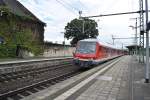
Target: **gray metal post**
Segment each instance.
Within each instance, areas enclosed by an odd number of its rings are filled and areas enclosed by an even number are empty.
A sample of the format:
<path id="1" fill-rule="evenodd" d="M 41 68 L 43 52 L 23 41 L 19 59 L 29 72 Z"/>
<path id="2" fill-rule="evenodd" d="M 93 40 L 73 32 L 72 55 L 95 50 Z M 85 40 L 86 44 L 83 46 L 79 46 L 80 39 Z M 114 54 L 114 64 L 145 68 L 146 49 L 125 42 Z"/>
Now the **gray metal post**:
<path id="1" fill-rule="evenodd" d="M 136 48 L 136 57 L 138 55 L 137 46 L 137 19 L 136 17 L 135 29 L 135 36 Z"/>
<path id="2" fill-rule="evenodd" d="M 84 26 L 85 22 L 83 18 L 83 21 L 82 32 L 84 35 L 84 29 L 85 31 Z"/>
<path id="3" fill-rule="evenodd" d="M 139 47 L 140 45 L 139 50 L 139 62 L 144 63 L 144 17 L 143 4 L 143 0 L 139 0 L 139 8 L 140 14 L 139 12 L 140 16 L 139 22 L 140 26 L 140 35 L 139 38 L 140 36 L 139 41 Z"/>
<path id="4" fill-rule="evenodd" d="M 147 29 L 147 26 L 146 27 L 146 64 L 145 73 L 146 71 L 145 75 L 146 73 L 145 78 L 145 82 L 148 83 L 149 83 L 149 33 Z M 145 0 L 145 4 L 146 18 L 146 25 L 149 25 L 148 24 L 148 0 Z"/>
<path id="5" fill-rule="evenodd" d="M 141 35 L 139 35 L 139 61 L 141 64 Z"/>
<path id="6" fill-rule="evenodd" d="M 82 11 L 79 11 L 79 19 L 82 19 L 83 23 L 82 24 L 82 31 L 83 35 L 85 32 L 84 25 L 85 23 L 84 18 L 82 18 L 81 14 L 82 16 Z"/>
<path id="7" fill-rule="evenodd" d="M 113 35 L 112 36 L 113 44 L 114 46 L 114 41 L 115 39 Z"/>
<path id="8" fill-rule="evenodd" d="M 59 32 L 62 33 L 64 36 L 63 46 L 64 50 L 64 57 L 65 55 L 65 32 Z"/>
<path id="9" fill-rule="evenodd" d="M 79 11 L 79 19 L 81 19 L 82 11 Z"/>
<path id="10" fill-rule="evenodd" d="M 144 46 L 145 42 L 144 44 L 144 33 L 143 35 L 142 39 L 143 37 L 143 41 L 142 54 L 142 59 L 143 63 L 145 63 L 145 59 L 144 50 L 145 52 Z"/>

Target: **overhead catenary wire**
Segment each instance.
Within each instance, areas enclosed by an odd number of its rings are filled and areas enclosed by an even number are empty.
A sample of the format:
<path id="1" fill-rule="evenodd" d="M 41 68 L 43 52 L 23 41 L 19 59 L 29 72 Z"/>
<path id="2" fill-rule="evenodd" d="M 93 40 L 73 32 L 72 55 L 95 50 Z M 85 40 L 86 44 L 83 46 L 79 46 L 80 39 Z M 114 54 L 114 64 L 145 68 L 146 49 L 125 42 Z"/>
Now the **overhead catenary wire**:
<path id="1" fill-rule="evenodd" d="M 118 13 L 106 14 L 97 15 L 91 16 L 86 16 L 81 18 L 87 18 L 100 17 L 113 16 L 119 15 L 132 14 L 138 13 L 142 12 L 145 13 L 145 10 L 141 11 L 137 11 L 127 12 Z M 150 13 L 150 10 L 149 11 Z"/>
<path id="2" fill-rule="evenodd" d="M 83 8 L 87 8 L 80 0 L 78 1 L 82 6 Z"/>
<path id="3" fill-rule="evenodd" d="M 134 39 L 136 37 L 126 37 L 124 38 L 112 38 L 115 39 Z M 139 38 L 138 36 L 137 38 Z"/>
<path id="4" fill-rule="evenodd" d="M 61 2 L 65 3 L 67 5 L 72 9 L 78 12 L 84 9 L 87 9 L 87 7 L 85 6 L 85 4 L 82 3 L 80 0 L 79 1 L 72 2 L 73 1 L 69 2 L 70 0 L 61 0 Z M 75 3 L 78 3 L 78 5 L 80 5 L 80 7 L 79 8 L 75 7 Z M 80 9 L 79 9 L 80 8 Z"/>
<path id="5" fill-rule="evenodd" d="M 72 10 L 70 10 L 68 6 L 67 6 L 63 3 L 58 0 L 56 0 L 56 1 L 68 10 L 72 12 L 73 14 Z M 77 25 L 73 24 L 73 25 L 78 31 L 82 32 L 78 27 Z M 75 12 L 74 14 L 76 14 Z"/>
<path id="6" fill-rule="evenodd" d="M 66 9 L 72 13 L 76 15 L 79 15 L 75 12 L 73 12 L 75 11 L 69 8 L 71 7 L 66 6 L 62 1 L 56 0 L 55 1 L 57 2 L 61 5 Z"/>
<path id="7" fill-rule="evenodd" d="M 78 12 L 79 11 L 81 10 L 77 8 L 64 0 L 61 0 L 63 3 L 67 5 L 74 10 Z"/>

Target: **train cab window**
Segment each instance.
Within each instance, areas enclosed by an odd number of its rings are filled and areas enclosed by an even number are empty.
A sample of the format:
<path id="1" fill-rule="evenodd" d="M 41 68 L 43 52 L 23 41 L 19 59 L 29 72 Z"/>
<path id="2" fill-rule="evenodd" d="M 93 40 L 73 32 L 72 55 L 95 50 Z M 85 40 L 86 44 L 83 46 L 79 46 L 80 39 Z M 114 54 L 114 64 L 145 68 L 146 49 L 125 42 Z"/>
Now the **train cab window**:
<path id="1" fill-rule="evenodd" d="M 96 42 L 79 42 L 77 48 L 76 52 L 79 53 L 95 53 L 96 49 Z"/>

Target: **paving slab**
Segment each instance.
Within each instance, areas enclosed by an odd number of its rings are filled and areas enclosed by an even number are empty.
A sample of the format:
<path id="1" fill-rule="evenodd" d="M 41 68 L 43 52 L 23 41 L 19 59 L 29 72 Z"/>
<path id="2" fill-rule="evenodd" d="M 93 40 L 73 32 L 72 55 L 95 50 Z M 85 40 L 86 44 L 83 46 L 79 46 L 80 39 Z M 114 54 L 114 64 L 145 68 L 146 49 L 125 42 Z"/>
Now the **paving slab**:
<path id="1" fill-rule="evenodd" d="M 120 61 L 104 73 L 97 76 L 88 84 L 80 89 L 72 95 L 70 96 L 66 99 L 66 95 L 69 95 L 69 93 L 64 96 L 63 98 L 59 98 L 59 100 L 150 100 L 150 84 L 148 83 L 144 83 L 144 74 L 145 64 L 142 64 L 138 62 L 134 56 L 123 56 Z M 74 76 L 73 78 L 66 80 L 51 87 L 46 90 L 43 91 L 43 93 L 38 93 L 35 95 L 33 95 L 23 100 L 52 100 L 56 97 L 55 96 L 50 94 L 54 94 L 62 88 L 69 86 L 69 84 L 74 82 L 78 80 L 80 78 L 84 76 L 87 76 L 89 72 L 91 71 L 87 71 L 86 74 L 84 73 L 80 75 Z M 102 69 L 95 68 L 91 70 L 100 70 Z M 58 95 L 58 96 L 64 93 L 61 91 L 62 93 Z M 71 95 L 73 93 L 71 92 L 70 92 Z"/>
<path id="2" fill-rule="evenodd" d="M 96 81 L 90 86 L 82 93 L 81 94 L 76 96 L 76 98 L 72 98 L 72 100 L 150 100 L 150 84 L 148 83 L 144 83 L 144 69 L 145 65 L 138 62 L 134 56 L 125 56 L 122 60 L 106 72 L 106 73 L 95 78 Z"/>

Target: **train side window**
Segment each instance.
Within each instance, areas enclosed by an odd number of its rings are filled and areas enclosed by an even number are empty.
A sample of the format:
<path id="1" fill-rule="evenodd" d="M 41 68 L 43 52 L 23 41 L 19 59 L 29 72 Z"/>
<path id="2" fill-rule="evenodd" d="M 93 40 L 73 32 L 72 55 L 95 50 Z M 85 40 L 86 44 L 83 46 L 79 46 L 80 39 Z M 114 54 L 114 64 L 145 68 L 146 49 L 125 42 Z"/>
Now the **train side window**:
<path id="1" fill-rule="evenodd" d="M 101 51 L 101 47 L 99 45 L 99 51 Z"/>

